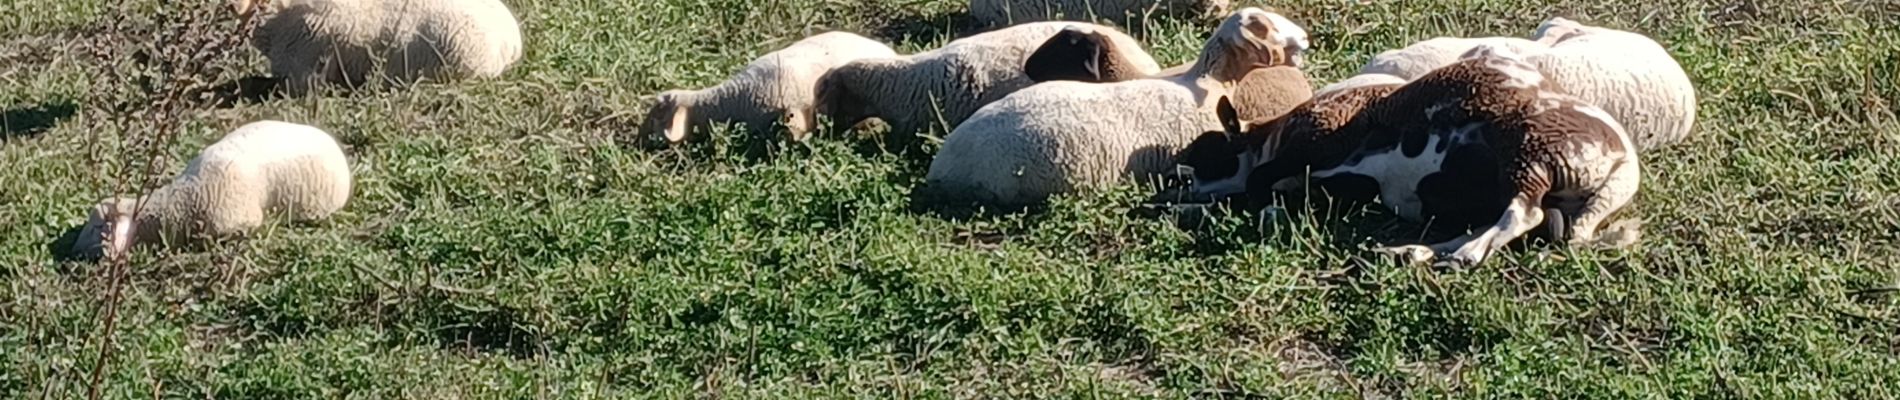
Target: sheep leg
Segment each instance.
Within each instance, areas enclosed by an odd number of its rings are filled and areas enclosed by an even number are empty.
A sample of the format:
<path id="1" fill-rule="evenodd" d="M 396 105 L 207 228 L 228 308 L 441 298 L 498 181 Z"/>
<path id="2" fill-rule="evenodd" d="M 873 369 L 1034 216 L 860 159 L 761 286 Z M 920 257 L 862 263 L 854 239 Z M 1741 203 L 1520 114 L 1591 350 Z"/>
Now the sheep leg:
<path id="1" fill-rule="evenodd" d="M 1448 266 L 1464 266 L 1475 265 L 1483 261 L 1489 254 L 1542 225 L 1545 215 L 1544 209 L 1538 204 L 1537 198 L 1542 196 L 1529 196 L 1521 194 L 1507 208 L 1496 224 L 1490 227 L 1432 247 L 1433 252 L 1437 254 L 1449 253 L 1449 257 L 1439 257 L 1438 264 Z"/>
<path id="2" fill-rule="evenodd" d="M 1599 229 L 1610 216 L 1627 205 L 1636 195 L 1640 178 L 1640 169 L 1633 160 L 1627 160 L 1616 167 L 1605 182 L 1577 212 L 1570 229 L 1569 244 L 1574 245 L 1594 243 L 1599 237 Z M 1623 237 L 1622 231 L 1614 236 Z"/>

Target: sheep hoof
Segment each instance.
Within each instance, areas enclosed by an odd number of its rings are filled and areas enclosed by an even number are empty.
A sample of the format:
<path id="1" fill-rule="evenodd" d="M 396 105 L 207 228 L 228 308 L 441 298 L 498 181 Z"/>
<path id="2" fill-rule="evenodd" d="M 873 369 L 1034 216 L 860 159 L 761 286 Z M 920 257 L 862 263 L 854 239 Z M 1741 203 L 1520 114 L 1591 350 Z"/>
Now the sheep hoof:
<path id="1" fill-rule="evenodd" d="M 1455 269 L 1469 267 L 1478 263 L 1474 260 L 1454 255 L 1453 256 L 1435 260 L 1432 264 L 1434 268 L 1447 269 Z"/>
<path id="2" fill-rule="evenodd" d="M 1561 210 L 1556 208 L 1546 208 L 1544 211 L 1544 220 L 1548 235 L 1553 243 L 1568 243 L 1570 240 L 1567 228 L 1567 221 Z"/>
<path id="3" fill-rule="evenodd" d="M 1436 254 L 1430 247 L 1418 245 L 1409 245 L 1405 246 L 1388 247 L 1376 249 L 1375 251 L 1386 255 L 1395 257 L 1407 264 L 1420 264 L 1433 261 Z"/>

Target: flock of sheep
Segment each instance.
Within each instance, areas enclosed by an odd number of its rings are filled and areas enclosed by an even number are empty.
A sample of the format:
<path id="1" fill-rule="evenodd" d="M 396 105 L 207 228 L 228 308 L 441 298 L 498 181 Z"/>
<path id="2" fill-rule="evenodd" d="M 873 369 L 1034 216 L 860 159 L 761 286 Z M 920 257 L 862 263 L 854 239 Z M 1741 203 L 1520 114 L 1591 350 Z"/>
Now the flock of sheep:
<path id="1" fill-rule="evenodd" d="M 1310 46 L 1305 29 L 1280 15 L 1250 7 L 1228 12 L 1226 0 L 972 0 L 972 14 L 999 28 L 917 54 L 901 55 L 882 42 L 845 32 L 820 33 L 753 60 L 728 80 L 710 88 L 659 93 L 639 133 L 677 143 L 727 124 L 755 133 L 805 140 L 815 131 L 847 129 L 875 117 L 900 136 L 938 128 L 948 131 L 918 194 L 939 200 L 999 205 L 1037 204 L 1057 195 L 1130 182 L 1155 182 L 1187 170 L 1190 192 L 1207 199 L 1243 198 L 1246 207 L 1260 209 L 1278 192 L 1316 189 L 1342 201 L 1379 201 L 1404 219 L 1470 227 L 1471 233 L 1441 244 L 1384 249 L 1415 262 L 1474 265 L 1511 241 L 1541 229 L 1555 240 L 1576 244 L 1628 244 L 1639 235 L 1630 220 L 1610 221 L 1639 190 L 1639 151 L 1685 141 L 1695 120 L 1696 98 L 1687 74 L 1661 45 L 1644 36 L 1553 17 L 1526 38 L 1436 38 L 1376 55 L 1356 76 L 1315 89 L 1299 67 Z M 267 18 L 254 38 L 288 95 L 301 95 L 318 85 L 356 85 L 376 76 L 395 82 L 493 77 L 521 59 L 520 29 L 504 4 L 490 0 L 275 0 L 259 11 L 247 0 L 235 0 L 237 13 Z M 347 164 L 337 143 L 316 127 L 264 120 L 243 126 L 203 151 L 173 183 L 139 199 L 111 198 L 95 208 L 76 250 L 88 255 L 123 250 L 137 242 L 172 242 L 239 234 L 262 224 L 266 213 L 284 213 L 296 219 L 320 219 L 344 206 L 351 188 Z M 1157 12 L 1224 16 L 1193 63 L 1162 69 L 1135 38 L 1108 26 L 1057 20 L 1063 15 L 1135 16 Z"/>

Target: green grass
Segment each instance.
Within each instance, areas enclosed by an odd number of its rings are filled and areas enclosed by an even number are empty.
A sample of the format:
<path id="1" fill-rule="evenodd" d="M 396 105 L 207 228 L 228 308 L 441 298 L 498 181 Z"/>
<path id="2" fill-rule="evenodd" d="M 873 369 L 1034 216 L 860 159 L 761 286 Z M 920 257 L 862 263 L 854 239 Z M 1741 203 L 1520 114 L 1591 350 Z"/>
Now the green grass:
<path id="1" fill-rule="evenodd" d="M 959 0 L 512 0 L 529 42 L 527 60 L 501 80 L 205 109 L 188 115 L 186 135 L 166 149 L 167 176 L 204 145 L 245 121 L 268 118 L 314 124 L 341 138 L 354 165 L 357 188 L 348 208 L 325 223 L 275 223 L 250 238 L 197 251 L 141 252 L 131 268 L 116 332 L 101 331 L 106 268 L 53 259 L 46 246 L 83 220 L 88 206 L 111 191 L 102 163 L 129 128 L 112 128 L 84 115 L 99 88 L 127 84 L 92 79 L 94 66 L 59 39 L 85 34 L 103 10 L 78 0 L 7 1 L 0 17 L 0 105 L 8 109 L 0 175 L 0 398 L 72 398 L 87 392 L 101 334 L 117 335 L 103 389 L 107 398 L 946 397 L 1291 397 L 1900 398 L 1900 139 L 1900 6 L 1890 1 L 1284 1 L 1274 5 L 1314 33 L 1310 72 L 1321 83 L 1344 77 L 1372 53 L 1436 35 L 1523 35 L 1553 14 L 1651 34 L 1675 53 L 1700 88 L 1702 117 L 1691 143 L 1644 154 L 1645 186 L 1632 211 L 1646 221 L 1645 242 L 1629 251 L 1564 250 L 1533 245 L 1465 270 L 1435 270 L 1362 260 L 1375 237 L 1417 235 L 1378 211 L 1302 217 L 1264 233 L 1244 217 L 1223 218 L 1198 231 L 1130 212 L 1144 193 L 1130 189 L 1060 198 L 1044 211 L 951 218 L 912 207 L 908 194 L 921 179 L 921 165 L 834 134 L 770 157 L 744 157 L 742 139 L 722 139 L 685 150 L 654 150 L 623 144 L 651 93 L 716 83 L 751 58 L 808 34 L 837 28 L 875 35 L 909 51 L 939 45 L 958 29 Z M 1159 20 L 1146 38 L 1165 65 L 1189 58 L 1209 26 Z"/>

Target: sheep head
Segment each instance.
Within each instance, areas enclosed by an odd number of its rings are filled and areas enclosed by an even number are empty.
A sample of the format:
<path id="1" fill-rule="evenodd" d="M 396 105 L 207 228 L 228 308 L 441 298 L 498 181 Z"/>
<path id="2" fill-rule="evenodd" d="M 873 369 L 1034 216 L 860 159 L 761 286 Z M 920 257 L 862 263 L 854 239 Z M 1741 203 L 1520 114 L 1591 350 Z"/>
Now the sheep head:
<path id="1" fill-rule="evenodd" d="M 1229 97 L 1223 96 L 1217 100 L 1216 113 L 1222 125 L 1222 131 L 1206 131 L 1184 148 L 1176 157 L 1177 163 L 1192 170 L 1191 181 L 1195 196 L 1217 199 L 1245 193 L 1251 171 L 1262 157 L 1262 145 L 1270 134 L 1278 130 L 1269 122 L 1264 128 L 1258 124 L 1252 124 L 1253 131 L 1249 131 L 1250 126 L 1241 120 Z"/>
<path id="2" fill-rule="evenodd" d="M 123 254 L 136 242 L 137 236 L 134 232 L 133 216 L 137 210 L 138 198 L 116 197 L 103 200 L 94 206 L 71 249 L 71 254 L 86 259 L 95 259 L 114 254 Z"/>
<path id="3" fill-rule="evenodd" d="M 866 60 L 857 60 L 835 68 L 825 74 L 820 78 L 816 87 L 815 98 L 816 113 L 828 116 L 837 129 L 848 128 L 870 118 L 877 117 L 876 112 L 863 91 L 868 89 L 865 80 L 879 74 L 870 71 L 875 67 Z"/>
<path id="4" fill-rule="evenodd" d="M 809 138 L 817 123 L 815 113 L 810 109 L 790 109 L 782 112 L 781 116 L 779 119 L 780 124 L 785 127 L 792 141 L 803 141 Z"/>
<path id="5" fill-rule="evenodd" d="M 1103 72 L 1103 66 L 1115 62 L 1110 59 L 1113 43 L 1107 36 L 1080 25 L 1065 27 L 1053 36 L 1027 58 L 1023 67 L 1025 74 L 1034 82 L 1068 80 L 1097 83 L 1106 81 Z"/>
<path id="6" fill-rule="evenodd" d="M 1239 157 L 1244 149 L 1235 141 L 1242 133 L 1237 110 L 1233 107 L 1229 98 L 1223 95 L 1218 99 L 1216 108 L 1223 130 L 1205 132 L 1185 147 L 1177 157 L 1177 164 L 1192 168 L 1194 181 L 1199 184 L 1235 175 L 1240 167 Z"/>
<path id="7" fill-rule="evenodd" d="M 687 97 L 687 92 L 675 90 L 664 92 L 657 96 L 655 103 L 650 107 L 642 124 L 639 129 L 639 134 L 643 137 L 664 139 L 667 143 L 678 143 L 687 139 L 691 126 L 689 122 L 691 105 L 682 104 L 683 97 Z"/>
<path id="8" fill-rule="evenodd" d="M 1201 57 L 1192 73 L 1227 83 L 1237 82 L 1256 69 L 1277 66 L 1297 66 L 1296 56 L 1304 52 L 1309 46 L 1305 30 L 1284 17 L 1258 8 L 1248 7 L 1235 13 L 1223 22 L 1206 44 Z"/>

